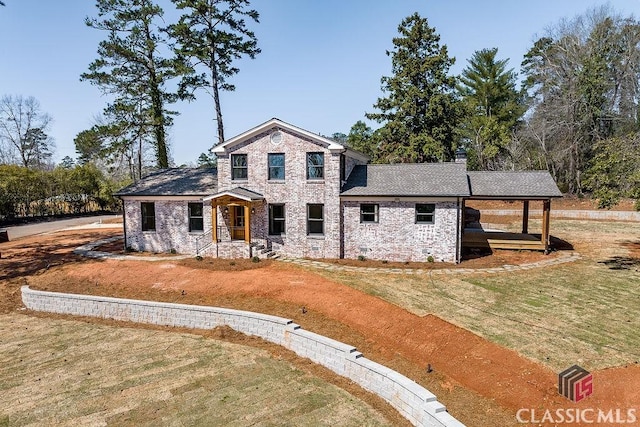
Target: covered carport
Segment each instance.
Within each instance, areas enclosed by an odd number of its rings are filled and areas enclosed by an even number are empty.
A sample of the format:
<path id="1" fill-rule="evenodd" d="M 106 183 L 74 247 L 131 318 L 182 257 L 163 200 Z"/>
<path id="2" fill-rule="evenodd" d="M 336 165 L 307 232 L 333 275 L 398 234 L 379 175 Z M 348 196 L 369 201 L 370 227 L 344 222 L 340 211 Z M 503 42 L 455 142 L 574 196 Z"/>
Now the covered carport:
<path id="1" fill-rule="evenodd" d="M 463 212 L 462 224 L 466 224 L 465 217 L 465 205 L 468 200 L 493 200 L 522 202 L 522 225 L 521 232 L 510 232 L 490 230 L 479 228 L 463 227 L 462 240 L 462 248 L 471 248 L 509 249 L 520 250 L 524 249 L 544 251 L 546 254 L 550 249 L 550 222 L 551 200 L 563 196 L 548 171 L 467 171 L 471 195 L 463 200 L 462 214 Z M 540 233 L 530 233 L 529 226 L 529 209 L 531 201 L 542 201 L 542 225 Z"/>

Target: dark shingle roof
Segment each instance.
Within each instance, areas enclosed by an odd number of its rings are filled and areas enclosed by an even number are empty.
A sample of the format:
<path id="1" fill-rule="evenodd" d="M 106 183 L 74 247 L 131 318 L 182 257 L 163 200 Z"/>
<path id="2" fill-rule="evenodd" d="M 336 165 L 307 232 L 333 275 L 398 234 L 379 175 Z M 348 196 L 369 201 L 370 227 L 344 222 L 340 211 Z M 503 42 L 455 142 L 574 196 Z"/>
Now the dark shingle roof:
<path id="1" fill-rule="evenodd" d="M 546 197 L 561 197 L 562 195 L 551 175 L 546 171 L 473 171 L 468 172 L 470 188 L 472 197 L 519 197 L 523 198 Z"/>
<path id="2" fill-rule="evenodd" d="M 118 191 L 114 196 L 205 196 L 217 192 L 217 170 L 209 168 L 173 168 L 171 169 L 165 169 L 151 174 L 145 177 L 141 180 Z"/>
<path id="3" fill-rule="evenodd" d="M 466 165 L 461 163 L 422 163 L 420 164 L 397 164 L 359 165 L 354 168 L 342 190 L 341 196 L 434 196 L 438 197 L 457 196 L 470 196 L 466 172 Z"/>

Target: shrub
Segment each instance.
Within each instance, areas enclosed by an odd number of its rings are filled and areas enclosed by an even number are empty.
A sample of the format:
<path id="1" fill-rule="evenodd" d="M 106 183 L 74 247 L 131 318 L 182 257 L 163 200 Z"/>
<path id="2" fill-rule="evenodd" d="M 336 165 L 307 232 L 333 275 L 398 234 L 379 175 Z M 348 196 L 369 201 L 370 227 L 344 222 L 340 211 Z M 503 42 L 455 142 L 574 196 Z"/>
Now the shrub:
<path id="1" fill-rule="evenodd" d="M 367 258 L 363 255 L 359 255 L 358 258 L 359 261 L 365 261 L 366 259 Z"/>
<path id="2" fill-rule="evenodd" d="M 170 251 L 171 254 L 177 254 L 177 252 L 175 248 L 171 248 Z"/>
<path id="3" fill-rule="evenodd" d="M 257 263 L 261 261 L 259 257 L 257 256 L 253 256 L 251 259 L 253 263 Z"/>
<path id="4" fill-rule="evenodd" d="M 229 265 L 234 266 L 236 265 L 236 262 L 234 261 L 230 261 Z"/>
<path id="5" fill-rule="evenodd" d="M 194 258 L 198 261 L 202 261 L 203 259 L 203 257 L 199 255 Z"/>
<path id="6" fill-rule="evenodd" d="M 432 256 L 428 256 L 427 261 L 427 262 L 432 263 L 434 262 L 434 257 Z"/>

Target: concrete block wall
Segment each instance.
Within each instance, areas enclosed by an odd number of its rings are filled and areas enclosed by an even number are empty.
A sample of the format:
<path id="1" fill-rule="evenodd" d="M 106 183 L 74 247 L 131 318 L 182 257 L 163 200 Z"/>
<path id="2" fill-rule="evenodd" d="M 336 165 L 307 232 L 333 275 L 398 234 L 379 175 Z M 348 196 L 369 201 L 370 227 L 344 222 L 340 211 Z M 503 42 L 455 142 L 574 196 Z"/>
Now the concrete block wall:
<path id="1" fill-rule="evenodd" d="M 339 375 L 349 378 L 367 390 L 380 396 L 395 408 L 414 425 L 434 427 L 464 427 L 461 423 L 448 413 L 443 405 L 438 402 L 435 396 L 423 387 L 389 368 L 367 359 L 352 346 L 305 330 L 291 320 L 275 316 L 251 312 L 221 308 L 83 295 L 57 293 L 33 290 L 24 285 L 21 290 L 23 302 L 27 308 L 36 311 L 96 317 L 168 326 L 208 329 L 226 325 L 242 333 L 259 337 L 282 346 L 298 354 L 326 367 Z"/>

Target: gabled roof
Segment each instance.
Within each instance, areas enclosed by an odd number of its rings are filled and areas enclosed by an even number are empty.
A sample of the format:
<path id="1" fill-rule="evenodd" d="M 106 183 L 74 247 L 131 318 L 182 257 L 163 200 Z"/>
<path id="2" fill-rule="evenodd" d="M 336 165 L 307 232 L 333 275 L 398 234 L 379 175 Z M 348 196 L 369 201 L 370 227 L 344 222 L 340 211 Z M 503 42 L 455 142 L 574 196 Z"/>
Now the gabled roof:
<path id="1" fill-rule="evenodd" d="M 242 200 L 249 201 L 257 201 L 264 200 L 264 196 L 256 192 L 246 189 L 242 187 L 237 187 L 232 189 L 217 193 L 203 198 L 203 201 L 207 201 L 215 199 L 226 196 L 234 197 Z"/>
<path id="2" fill-rule="evenodd" d="M 215 146 L 211 150 L 212 153 L 224 154 L 232 147 L 254 137 L 267 132 L 273 129 L 281 129 L 293 133 L 301 135 L 321 145 L 326 147 L 331 151 L 345 153 L 350 156 L 365 162 L 371 160 L 364 154 L 349 148 L 344 145 L 332 140 L 290 124 L 283 121 L 277 118 L 273 118 L 251 129 L 221 143 Z"/>
<path id="3" fill-rule="evenodd" d="M 389 164 L 361 165 L 355 166 L 343 188 L 341 196 L 405 196 L 464 197 L 470 195 L 466 172 L 466 165 L 462 163 L 417 163 L 412 164 Z"/>
<path id="4" fill-rule="evenodd" d="M 548 171 L 468 171 L 471 196 L 478 198 L 484 197 L 493 198 L 505 197 L 512 198 L 539 198 L 561 197 L 562 195 L 554 180 Z"/>
<path id="5" fill-rule="evenodd" d="M 214 168 L 172 168 L 160 170 L 145 177 L 139 181 L 124 188 L 113 194 L 120 197 L 125 196 L 205 196 L 217 192 L 217 170 Z"/>

